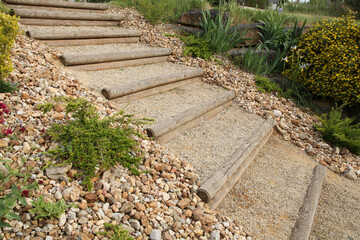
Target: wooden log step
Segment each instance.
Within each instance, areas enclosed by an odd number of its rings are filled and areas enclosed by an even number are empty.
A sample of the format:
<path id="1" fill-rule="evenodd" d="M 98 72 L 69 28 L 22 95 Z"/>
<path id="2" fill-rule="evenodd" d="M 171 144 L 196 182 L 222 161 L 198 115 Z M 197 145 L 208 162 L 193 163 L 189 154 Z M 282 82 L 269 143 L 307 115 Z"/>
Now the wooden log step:
<path id="1" fill-rule="evenodd" d="M 174 137 L 181 132 L 176 132 L 176 134 L 172 134 L 170 133 L 174 131 L 178 128 L 183 127 L 183 131 L 184 130 L 190 129 L 184 126 L 191 123 L 193 121 L 205 115 L 213 110 L 231 102 L 235 95 L 234 91 L 229 91 L 224 94 L 218 98 L 213 100 L 207 101 L 197 106 L 177 115 L 172 118 L 165 120 L 150 127 L 146 129 L 147 135 L 152 138 L 158 140 L 162 138 L 161 142 L 165 142 L 169 140 Z M 169 133 L 171 137 L 166 137 Z"/>
<path id="2" fill-rule="evenodd" d="M 88 39 L 75 39 L 55 40 L 40 40 L 40 41 L 48 46 L 54 47 L 65 46 L 75 46 L 96 45 L 114 44 L 127 43 L 135 43 L 139 42 L 140 37 L 125 37 L 123 38 L 108 38 Z"/>
<path id="3" fill-rule="evenodd" d="M 23 5 L 7 4 L 6 6 L 12 9 L 26 9 L 37 10 L 56 11 L 63 11 L 80 12 L 95 13 L 99 13 L 104 12 L 104 10 L 88 9 L 72 8 L 56 7 L 38 6 L 27 5 Z"/>
<path id="4" fill-rule="evenodd" d="M 67 67 L 68 69 L 76 71 L 94 71 L 112 69 L 126 67 L 136 66 L 148 64 L 153 64 L 162 62 L 166 61 L 167 57 L 168 56 L 164 56 L 160 57 L 155 57 L 138 59 L 128 60 L 110 62 L 98 63 L 94 64 L 90 64 L 71 66 Z"/>
<path id="5" fill-rule="evenodd" d="M 24 25 L 28 25 L 49 26 L 117 26 L 121 23 L 118 21 L 95 21 L 75 20 L 70 20 L 50 19 L 45 19 L 25 18 L 20 18 L 19 23 L 23 24 Z"/>
<path id="6" fill-rule="evenodd" d="M 120 29 L 114 29 L 110 31 L 93 31 L 79 30 L 73 31 L 75 30 L 69 31 L 40 31 L 32 30 L 26 31 L 26 35 L 29 37 L 40 40 L 53 40 L 76 39 L 93 39 L 100 38 L 98 39 L 109 38 L 114 38 L 137 37 L 141 37 L 141 31 L 134 30 Z"/>
<path id="7" fill-rule="evenodd" d="M 272 134 L 275 123 L 274 119 L 270 118 L 253 131 L 250 138 L 246 140 L 220 168 L 201 185 L 197 192 L 198 196 L 205 202 L 207 203 L 211 209 L 215 209 L 221 202 L 239 179 L 267 141 Z"/>
<path id="8" fill-rule="evenodd" d="M 310 234 L 313 221 L 318 203 L 321 191 L 324 178 L 325 177 L 327 168 L 321 165 L 318 165 L 314 167 L 312 179 L 307 189 L 300 211 L 299 216 L 293 228 L 291 233 L 290 240 L 305 240 L 309 239 Z"/>
<path id="9" fill-rule="evenodd" d="M 42 6 L 55 7 L 68 8 L 89 9 L 105 10 L 109 9 L 107 4 L 99 3 L 94 3 L 78 2 L 74 2 L 59 0 L 5 0 L 5 2 L 10 4 L 25 5 Z"/>
<path id="10" fill-rule="evenodd" d="M 128 60 L 146 58 L 165 56 L 167 56 L 171 53 L 171 49 L 161 48 L 153 48 L 155 49 L 133 50 L 127 50 L 118 52 L 89 54 L 65 54 L 60 57 L 60 61 L 67 66 L 80 65 L 98 63 L 110 62 Z"/>
<path id="11" fill-rule="evenodd" d="M 46 19 L 53 19 L 76 20 L 80 20 L 103 21 L 120 21 L 124 18 L 122 15 L 116 14 L 90 13 L 77 12 L 75 15 L 74 12 L 64 11 L 51 11 L 41 10 L 21 9 L 14 9 L 14 13 L 18 16 L 25 18 Z"/>
<path id="12" fill-rule="evenodd" d="M 192 78 L 200 77 L 203 73 L 201 69 L 195 69 L 189 70 L 166 75 L 158 76 L 146 79 L 140 81 L 134 82 L 118 85 L 113 85 L 105 88 L 101 91 L 105 98 L 110 99 L 121 97 L 139 92 L 152 88 L 173 83 Z"/>

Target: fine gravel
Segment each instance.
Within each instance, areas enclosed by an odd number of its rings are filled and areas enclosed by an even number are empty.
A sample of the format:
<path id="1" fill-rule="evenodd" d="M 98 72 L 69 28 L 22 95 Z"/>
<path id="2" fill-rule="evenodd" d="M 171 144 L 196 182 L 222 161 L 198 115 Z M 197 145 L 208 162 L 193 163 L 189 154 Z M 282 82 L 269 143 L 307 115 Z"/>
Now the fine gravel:
<path id="1" fill-rule="evenodd" d="M 187 67 L 183 65 L 175 64 L 166 62 L 154 64 L 114 69 L 98 71 L 73 71 L 66 68 L 62 67 L 64 71 L 68 72 L 76 78 L 80 80 L 81 83 L 94 90 L 99 92 L 105 87 L 110 86 L 114 84 L 122 84 L 127 83 L 134 82 L 157 76 L 172 74 L 172 73 L 184 71 L 190 69 L 194 69 L 191 67 Z"/>
<path id="2" fill-rule="evenodd" d="M 202 82 L 198 80 L 194 80 L 194 82 L 181 87 L 175 88 L 169 91 L 143 98 L 131 101 L 127 103 L 117 103 L 116 99 L 112 100 L 113 103 L 117 104 L 119 108 L 124 108 L 126 113 L 133 114 L 137 117 L 154 119 L 154 123 L 160 122 L 163 120 L 170 118 L 191 108 L 201 103 L 215 98 L 220 96 L 226 92 L 226 90 L 220 87 Z"/>
<path id="3" fill-rule="evenodd" d="M 274 133 L 234 187 L 217 209 L 219 212 L 239 221 L 244 228 L 245 232 L 249 233 L 254 239 L 274 240 L 283 239 L 288 239 L 291 233 L 291 230 L 297 218 L 307 187 L 310 182 L 312 175 L 312 170 L 316 163 L 308 156 L 296 147 L 290 143 L 283 141 L 279 135 Z"/>
<path id="4" fill-rule="evenodd" d="M 180 156 L 193 165 L 197 172 L 200 182 L 204 182 L 209 177 L 222 165 L 251 134 L 264 120 L 258 116 L 247 113 L 235 104 L 232 105 L 212 118 L 204 122 L 198 126 L 182 134 L 166 144 L 174 153 L 176 155 Z"/>

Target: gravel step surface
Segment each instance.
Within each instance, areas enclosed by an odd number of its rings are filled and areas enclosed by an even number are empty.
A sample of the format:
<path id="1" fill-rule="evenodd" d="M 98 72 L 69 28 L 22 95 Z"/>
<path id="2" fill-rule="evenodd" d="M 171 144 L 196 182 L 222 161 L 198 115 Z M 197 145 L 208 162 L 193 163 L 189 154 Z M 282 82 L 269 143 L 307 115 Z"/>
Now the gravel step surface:
<path id="1" fill-rule="evenodd" d="M 72 71 L 68 69 L 63 67 L 64 71 L 66 71 L 75 77 L 80 80 L 80 82 L 86 85 L 90 88 L 95 90 L 99 92 L 105 87 L 115 84 L 121 84 L 139 81 L 145 79 L 157 76 L 166 75 L 173 73 L 190 69 L 194 69 L 193 68 L 167 62 L 162 63 L 145 65 L 115 69 L 99 71 Z"/>
<path id="2" fill-rule="evenodd" d="M 223 94 L 226 90 L 220 87 L 199 81 L 195 81 L 195 82 L 166 92 L 154 95 L 144 98 L 132 101 L 128 103 L 122 103 L 118 106 L 124 108 L 126 113 L 134 114 L 138 117 L 144 117 L 154 119 L 154 123 L 170 118 L 191 108 L 196 106 L 201 103 L 217 97 Z M 115 98 L 112 102 L 117 103 Z"/>
<path id="3" fill-rule="evenodd" d="M 223 164 L 250 135 L 255 128 L 264 120 L 259 117 L 258 116 L 246 113 L 234 104 L 212 118 L 204 122 L 200 125 L 188 131 L 166 144 L 175 154 L 184 158 L 198 170 L 198 177 L 200 178 L 200 182 L 204 182 L 209 177 Z"/>

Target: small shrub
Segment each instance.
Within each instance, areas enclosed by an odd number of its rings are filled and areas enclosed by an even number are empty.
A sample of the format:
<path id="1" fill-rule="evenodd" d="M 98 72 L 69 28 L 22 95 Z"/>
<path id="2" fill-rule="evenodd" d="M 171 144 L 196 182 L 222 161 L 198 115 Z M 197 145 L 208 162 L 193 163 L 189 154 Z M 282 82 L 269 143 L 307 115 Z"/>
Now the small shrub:
<path id="1" fill-rule="evenodd" d="M 55 158 L 68 163 L 72 163 L 74 167 L 82 170 L 82 174 L 85 183 L 89 190 L 93 187 L 89 178 L 94 177 L 97 168 L 106 169 L 119 163 L 128 168 L 133 174 L 139 174 L 137 167 L 141 160 L 137 142 L 131 138 L 135 135 L 140 136 L 130 125 L 143 123 L 143 121 L 137 121 L 133 119 L 131 115 L 126 115 L 120 111 L 117 115 L 106 117 L 101 119 L 96 110 L 86 99 L 74 99 L 67 100 L 66 113 L 71 113 L 74 120 L 61 124 L 53 124 L 48 131 L 49 135 L 59 144 L 55 149 L 49 150 L 49 154 Z"/>
<path id="2" fill-rule="evenodd" d="M 209 11 L 202 11 L 202 18 L 201 25 L 202 31 L 201 36 L 209 41 L 212 47 L 216 53 L 220 53 L 225 52 L 233 48 L 240 43 L 249 40 L 244 38 L 244 37 L 247 32 L 247 30 L 240 32 L 230 28 L 231 20 L 229 17 L 224 24 L 223 14 L 218 13 L 214 21 Z"/>
<path id="3" fill-rule="evenodd" d="M 99 234 L 110 239 L 111 240 L 133 240 L 134 238 L 129 235 L 128 231 L 124 230 L 120 225 L 115 225 L 107 223 L 104 224 L 104 225 L 107 231 L 97 233 Z"/>
<path id="4" fill-rule="evenodd" d="M 32 206 L 34 207 L 28 211 L 36 215 L 35 219 L 45 219 L 60 218 L 61 214 L 63 214 L 67 208 L 69 208 L 75 206 L 74 204 L 68 205 L 67 206 L 65 202 L 62 198 L 61 200 L 54 203 L 44 201 L 43 196 L 41 196 L 36 200 L 32 201 Z"/>
<path id="5" fill-rule="evenodd" d="M 342 147 L 346 147 L 355 154 L 360 155 L 360 123 L 356 124 L 353 124 L 354 120 L 353 118 L 342 118 L 342 112 L 344 105 L 340 107 L 333 108 L 329 114 L 324 114 L 321 116 L 319 118 L 322 124 L 320 125 L 315 125 L 315 127 L 322 135 L 325 140 L 337 146 Z"/>
<path id="6" fill-rule="evenodd" d="M 255 78 L 255 83 L 257 87 L 260 92 L 281 92 L 281 90 L 277 83 L 273 82 L 272 80 L 267 77 L 259 75 L 256 75 Z"/>
<path id="7" fill-rule="evenodd" d="M 297 50 L 297 55 L 289 56 L 289 62 L 293 62 L 295 58 L 300 58 L 299 64 L 284 71 L 284 75 L 287 77 L 291 76 L 296 70 L 298 81 L 303 82 L 306 87 L 314 94 L 326 98 L 331 98 L 336 101 L 342 101 L 351 105 L 360 103 L 360 27 L 356 24 L 353 14 L 348 16 L 330 21 L 326 20 L 317 24 L 301 37 L 299 43 Z"/>
<path id="8" fill-rule="evenodd" d="M 0 80 L 0 93 L 13 93 L 17 88 L 17 84 L 13 84 L 7 81 L 5 81 L 1 79 Z"/>
<path id="9" fill-rule="evenodd" d="M 184 48 L 183 53 L 185 56 L 198 57 L 208 60 L 213 56 L 213 50 L 208 40 L 194 36 L 194 35 L 184 37 L 180 36 L 179 38 L 185 43 L 185 47 Z"/>
<path id="10" fill-rule="evenodd" d="M 11 9 L 6 6 L 4 2 L 0 1 L 0 13 L 4 13 L 9 14 L 11 13 Z"/>

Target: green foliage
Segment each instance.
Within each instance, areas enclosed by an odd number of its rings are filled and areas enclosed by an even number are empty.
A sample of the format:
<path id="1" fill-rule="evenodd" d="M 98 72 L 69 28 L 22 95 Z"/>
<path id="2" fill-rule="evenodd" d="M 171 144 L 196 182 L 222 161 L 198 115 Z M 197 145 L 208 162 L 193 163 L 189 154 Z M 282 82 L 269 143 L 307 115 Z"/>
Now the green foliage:
<path id="1" fill-rule="evenodd" d="M 183 53 L 185 56 L 198 57 L 208 60 L 212 58 L 213 54 L 213 50 L 208 40 L 194 36 L 195 35 L 192 35 L 188 36 L 179 36 L 180 39 L 185 43 L 185 47 L 184 48 Z"/>
<path id="2" fill-rule="evenodd" d="M 18 84 L 13 84 L 7 81 L 5 81 L 1 79 L 0 80 L 0 93 L 13 93 L 17 88 L 16 89 L 17 85 Z"/>
<path id="3" fill-rule="evenodd" d="M 49 103 L 45 103 L 37 105 L 37 107 L 38 109 L 43 111 L 44 114 L 51 111 L 55 105 L 54 103 L 48 102 Z"/>
<path id="4" fill-rule="evenodd" d="M 310 1 L 306 3 L 290 2 L 286 3 L 284 6 L 284 11 L 288 12 L 306 14 L 310 14 L 326 16 L 340 17 L 342 15 L 346 14 L 347 10 L 342 6 L 341 1 L 331 1 L 330 5 L 328 5 L 328 1 L 326 0 L 319 0 L 315 1 Z M 352 1 L 357 1 L 358 3 L 358 0 L 354 0 Z"/>
<path id="5" fill-rule="evenodd" d="M 11 9 L 6 6 L 4 2 L 0 1 L 0 13 L 4 13 L 9 14 L 11 13 Z"/>
<path id="6" fill-rule="evenodd" d="M 163 21 L 166 22 L 170 21 L 171 22 L 176 22 L 182 13 L 189 11 L 191 9 L 199 8 L 201 9 L 208 4 L 206 0 L 184 0 L 180 1 L 176 0 L 114 0 L 112 2 L 114 6 L 127 7 L 133 7 L 137 9 L 147 19 L 153 24 Z"/>
<path id="7" fill-rule="evenodd" d="M 103 232 L 101 232 L 97 233 L 105 237 L 106 237 L 111 240 L 133 240 L 134 238 L 129 235 L 128 231 L 122 229 L 121 225 L 115 225 L 107 223 L 104 224 L 104 225 L 107 231 Z"/>
<path id="8" fill-rule="evenodd" d="M 131 125 L 136 125 L 144 123 L 144 121 L 134 120 L 131 115 L 125 115 L 122 111 L 115 115 L 101 119 L 96 110 L 86 99 L 74 99 L 67 100 L 66 113 L 71 113 L 74 120 L 66 123 L 58 124 L 53 124 L 48 131 L 49 135 L 59 144 L 55 149 L 49 150 L 49 154 L 55 158 L 68 163 L 72 163 L 74 167 L 81 169 L 84 182 L 89 189 L 93 188 L 89 178 L 94 177 L 97 168 L 106 169 L 119 163 L 128 168 L 135 174 L 139 174 L 137 167 L 141 160 L 137 142 L 131 138 L 135 135 L 140 136 Z"/>
<path id="9" fill-rule="evenodd" d="M 29 193 L 30 190 L 37 188 L 37 182 L 29 184 L 28 181 L 30 174 L 28 173 L 24 174 L 19 172 L 19 170 L 15 169 L 11 169 L 7 162 L 2 160 L 2 162 L 7 170 L 6 174 L 0 172 L 0 192 L 4 191 L 6 184 L 14 178 L 22 178 L 11 186 L 10 193 L 4 195 L 0 197 L 0 227 L 10 227 L 10 225 L 3 220 L 11 220 L 15 219 L 20 220 L 22 219 L 17 214 L 12 211 L 18 201 L 22 205 L 26 206 L 27 204 L 25 198 Z"/>
<path id="10" fill-rule="evenodd" d="M 333 108 L 329 114 L 324 114 L 318 118 L 322 124 L 320 125 L 315 125 L 315 127 L 322 135 L 325 140 L 337 146 L 342 147 L 346 147 L 355 154 L 360 155 L 360 123 L 356 124 L 353 124 L 354 120 L 353 118 L 342 118 L 342 112 L 344 105 L 340 107 Z"/>
<path id="11" fill-rule="evenodd" d="M 264 9 L 267 8 L 268 4 L 268 0 L 239 0 L 239 4 L 240 3 L 243 5 L 251 7 Z"/>
<path id="12" fill-rule="evenodd" d="M 19 30 L 18 21 L 17 23 L 18 18 L 14 16 L 11 16 L 3 12 L 2 13 L 3 9 L 0 5 L 0 64 L 0 92 L 12 92 L 16 89 L 14 85 L 3 81 L 10 73 L 13 69 L 11 59 L 10 57 L 11 49 L 14 43 L 15 38 Z"/>
<path id="13" fill-rule="evenodd" d="M 246 30 L 239 32 L 235 29 L 231 29 L 231 18 L 227 19 L 224 24 L 223 14 L 221 13 L 217 14 L 215 20 L 212 19 L 209 11 L 202 11 L 202 17 L 201 26 L 202 30 L 201 37 L 208 40 L 216 53 L 220 53 L 225 52 L 233 48 L 240 43 L 249 40 L 244 38 L 244 37 L 248 30 Z"/>
<path id="14" fill-rule="evenodd" d="M 360 18 L 360 1 L 356 0 L 345 0 L 346 5 L 350 7 L 352 10 L 357 12 L 357 18 Z"/>
<path id="15" fill-rule="evenodd" d="M 296 55 L 289 56 L 289 63 L 298 63 L 289 65 L 283 74 L 290 79 L 296 73 L 296 80 L 301 82 L 314 94 L 324 98 L 330 98 L 336 101 L 341 101 L 352 105 L 360 103 L 360 27 L 355 21 L 354 16 L 348 14 L 348 16 L 330 21 L 326 20 L 315 25 L 306 33 L 300 39 L 299 44 L 296 50 Z"/>
<path id="16" fill-rule="evenodd" d="M 277 83 L 273 82 L 272 80 L 265 76 L 257 75 L 255 77 L 255 83 L 257 87 L 260 92 L 281 92 L 281 90 Z"/>
<path id="17" fill-rule="evenodd" d="M 60 218 L 61 214 L 63 214 L 67 208 L 73 207 L 75 206 L 74 204 L 66 205 L 65 201 L 62 198 L 61 200 L 54 203 L 44 201 L 43 196 L 41 196 L 36 200 L 32 201 L 32 204 L 33 208 L 28 211 L 37 215 L 36 216 L 35 219 L 45 219 Z"/>

